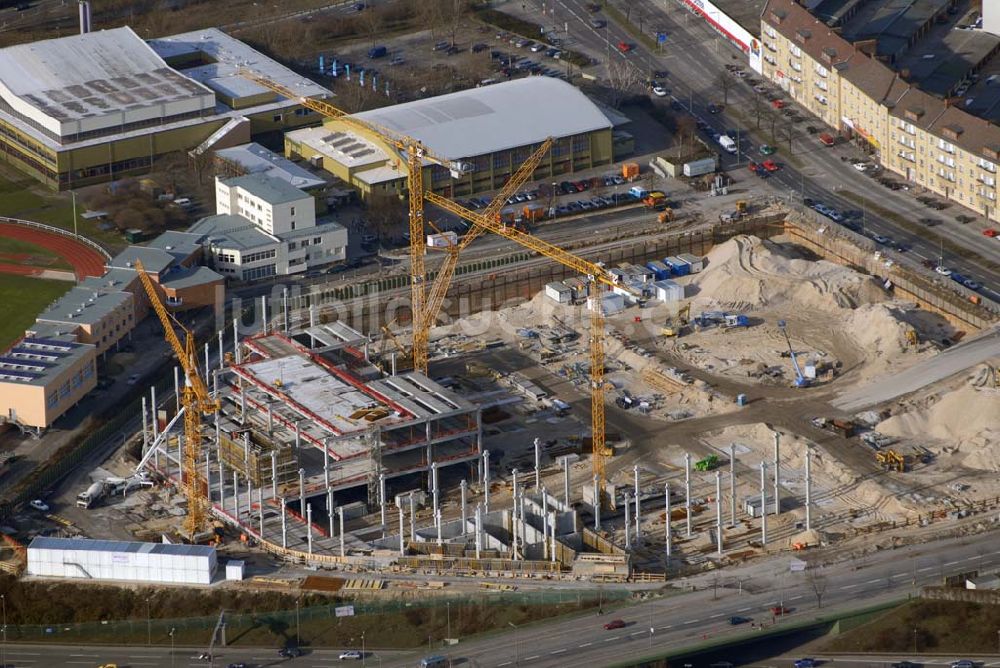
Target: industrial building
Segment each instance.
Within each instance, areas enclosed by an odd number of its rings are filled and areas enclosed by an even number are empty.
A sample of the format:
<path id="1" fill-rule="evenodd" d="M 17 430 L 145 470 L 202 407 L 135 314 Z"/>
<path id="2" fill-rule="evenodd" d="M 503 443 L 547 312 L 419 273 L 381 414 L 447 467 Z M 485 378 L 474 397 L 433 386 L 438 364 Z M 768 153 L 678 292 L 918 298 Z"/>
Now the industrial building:
<path id="1" fill-rule="evenodd" d="M 46 537 L 40 536 L 33 539 L 27 548 L 27 573 L 32 576 L 164 583 L 169 584 L 210 585 L 216 572 L 217 562 L 216 548 L 202 545 L 189 545 Z"/>
<path id="2" fill-rule="evenodd" d="M 963 13 L 951 11 L 952 4 L 941 0 L 818 3 L 818 15 L 793 0 L 769 0 L 761 17 L 764 74 L 794 100 L 844 136 L 859 142 L 879 158 L 883 166 L 913 183 L 974 210 L 993 220 L 998 220 L 996 174 L 1000 159 L 999 94 L 989 85 L 997 76 L 988 74 L 995 68 L 1000 76 L 1000 37 L 981 31 L 968 30 Z"/>
<path id="3" fill-rule="evenodd" d="M 534 178 L 553 178 L 613 162 L 615 157 L 632 151 L 633 140 L 625 133 L 615 132 L 614 125 L 622 119 L 601 109 L 577 88 L 553 77 L 529 77 L 368 111 L 354 115 L 358 119 L 419 140 L 438 157 L 470 163 L 474 170 L 455 180 L 445 167 L 425 163 L 425 186 L 448 197 L 499 189 L 536 147 L 550 136 L 556 139 L 551 151 L 535 171 Z M 397 150 L 373 135 L 364 135 L 341 121 L 327 118 L 322 127 L 294 130 L 285 135 L 285 155 L 293 159 L 305 159 L 359 190 L 363 198 L 372 195 L 397 195 L 405 190 L 407 167 Z"/>
<path id="4" fill-rule="evenodd" d="M 270 78 L 295 88 L 302 96 L 327 97 L 331 93 L 217 29 L 206 29 L 145 42 L 127 26 L 9 47 L 0 50 L 0 158 L 55 189 L 68 189 L 147 171 L 155 160 L 169 153 L 242 144 L 257 136 L 316 123 L 319 117 L 292 100 L 284 99 L 236 74 L 239 67 L 250 65 Z"/>

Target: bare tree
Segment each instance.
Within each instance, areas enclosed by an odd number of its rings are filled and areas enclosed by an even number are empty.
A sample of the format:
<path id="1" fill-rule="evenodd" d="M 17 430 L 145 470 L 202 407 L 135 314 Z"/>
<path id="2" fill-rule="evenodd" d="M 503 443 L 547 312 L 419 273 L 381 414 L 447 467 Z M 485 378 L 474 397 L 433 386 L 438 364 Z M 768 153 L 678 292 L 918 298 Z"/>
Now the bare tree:
<path id="1" fill-rule="evenodd" d="M 393 237 L 400 233 L 407 219 L 406 207 L 400 198 L 388 195 L 373 195 L 368 199 L 365 217 L 369 231 L 378 235 L 381 240 Z"/>
<path id="2" fill-rule="evenodd" d="M 828 587 L 827 577 L 823 574 L 818 565 L 813 563 L 808 566 L 806 570 L 806 579 L 807 583 L 812 590 L 816 598 L 818 608 L 822 608 L 822 599 Z"/>
<path id="3" fill-rule="evenodd" d="M 716 78 L 716 82 L 717 88 L 723 91 L 724 104 L 728 105 L 728 96 L 733 84 L 733 79 L 728 76 L 726 71 L 721 71 Z"/>
<path id="4" fill-rule="evenodd" d="M 383 15 L 380 9 L 374 7 L 370 7 L 362 12 L 360 16 L 362 25 L 369 38 L 370 47 L 376 46 L 376 39 L 382 28 L 383 24 Z"/>
<path id="5" fill-rule="evenodd" d="M 695 119 L 691 116 L 687 115 L 682 115 L 677 118 L 675 136 L 675 143 L 682 147 L 693 144 L 697 128 Z"/>
<path id="6" fill-rule="evenodd" d="M 769 107 L 765 99 L 760 94 L 755 94 L 751 99 L 751 110 L 755 117 L 756 121 L 756 127 L 760 129 L 762 117 L 765 115 L 769 108 Z"/>
<path id="7" fill-rule="evenodd" d="M 769 124 L 772 141 L 777 141 L 777 131 L 776 133 L 777 124 L 780 119 L 780 114 L 772 109 L 770 109 L 765 112 L 765 117 Z"/>
<path id="8" fill-rule="evenodd" d="M 795 136 L 795 121 L 791 115 L 785 115 L 781 133 L 783 139 L 787 139 L 789 151 L 792 149 L 792 143 Z"/>
<path id="9" fill-rule="evenodd" d="M 641 73 L 627 62 L 617 58 L 608 64 L 609 104 L 616 109 L 633 93 L 639 90 L 643 81 Z"/>

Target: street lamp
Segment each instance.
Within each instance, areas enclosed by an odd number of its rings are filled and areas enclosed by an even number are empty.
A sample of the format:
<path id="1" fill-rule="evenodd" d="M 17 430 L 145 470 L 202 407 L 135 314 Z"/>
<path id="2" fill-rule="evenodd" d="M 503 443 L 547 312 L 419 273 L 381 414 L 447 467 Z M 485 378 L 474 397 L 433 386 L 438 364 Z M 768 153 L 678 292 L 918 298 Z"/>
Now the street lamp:
<path id="1" fill-rule="evenodd" d="M 151 645 L 151 619 L 150 604 L 150 600 L 148 597 L 145 599 L 147 608 L 147 645 Z"/>
<path id="2" fill-rule="evenodd" d="M 519 656 L 518 633 L 518 626 L 512 623 L 513 622 L 508 622 L 508 625 L 514 629 L 514 637 L 515 659 L 515 665 L 519 665 Z"/>
<path id="3" fill-rule="evenodd" d="M 171 641 L 171 667 L 175 666 L 174 642 L 175 628 L 173 627 L 169 630 L 169 634 Z"/>
<path id="4" fill-rule="evenodd" d="M 361 652 L 362 658 L 362 666 L 366 665 L 365 637 L 364 630 L 361 634 L 361 640 L 362 648 Z"/>

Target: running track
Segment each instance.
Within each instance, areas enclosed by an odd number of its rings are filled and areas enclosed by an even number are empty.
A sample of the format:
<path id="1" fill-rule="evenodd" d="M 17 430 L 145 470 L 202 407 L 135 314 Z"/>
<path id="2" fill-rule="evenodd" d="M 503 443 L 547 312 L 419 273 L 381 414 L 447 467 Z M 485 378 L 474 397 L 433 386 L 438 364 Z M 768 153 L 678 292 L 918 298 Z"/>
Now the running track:
<path id="1" fill-rule="evenodd" d="M 16 239 L 42 247 L 58 255 L 73 267 L 78 281 L 90 276 L 101 277 L 105 272 L 105 258 L 93 248 L 68 236 L 30 227 L 7 223 L 0 223 L 0 237 Z M 22 268 L 10 272 L 12 265 L 0 265 L 0 273 L 25 273 Z"/>

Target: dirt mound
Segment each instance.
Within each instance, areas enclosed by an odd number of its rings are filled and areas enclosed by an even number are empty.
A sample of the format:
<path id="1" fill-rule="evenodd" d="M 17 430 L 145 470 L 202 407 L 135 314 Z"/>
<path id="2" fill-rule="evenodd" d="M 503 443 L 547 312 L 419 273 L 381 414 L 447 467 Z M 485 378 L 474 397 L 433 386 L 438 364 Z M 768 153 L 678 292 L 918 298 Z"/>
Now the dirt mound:
<path id="1" fill-rule="evenodd" d="M 853 310 L 846 318 L 845 329 L 869 354 L 882 355 L 893 355 L 903 353 L 908 345 L 907 337 L 915 335 L 915 328 L 903 320 L 905 314 L 898 306 L 887 303 L 863 304 Z"/>
<path id="2" fill-rule="evenodd" d="M 712 249 L 708 255 L 705 270 L 693 278 L 692 283 L 697 289 L 697 298 L 713 302 L 721 306 L 749 310 L 771 307 L 791 302 L 801 307 L 828 310 L 853 308 L 861 304 L 881 299 L 881 295 L 871 278 L 846 267 L 823 260 L 817 261 L 796 257 L 793 251 L 774 243 L 750 236 L 738 236 Z"/>

